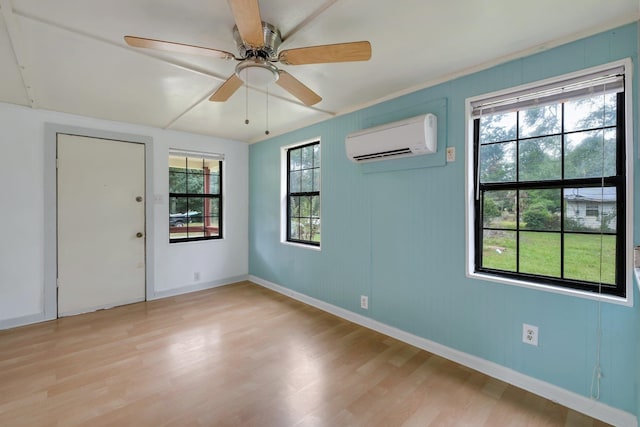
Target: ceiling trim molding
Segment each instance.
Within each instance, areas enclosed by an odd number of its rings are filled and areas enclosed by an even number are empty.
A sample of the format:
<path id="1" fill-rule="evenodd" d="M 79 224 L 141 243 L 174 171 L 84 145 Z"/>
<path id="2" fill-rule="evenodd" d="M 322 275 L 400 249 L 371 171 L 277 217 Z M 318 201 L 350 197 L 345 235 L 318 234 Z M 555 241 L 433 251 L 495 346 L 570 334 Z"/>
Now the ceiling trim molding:
<path id="1" fill-rule="evenodd" d="M 37 108 L 37 103 L 33 92 L 32 81 L 30 74 L 30 63 L 27 61 L 28 55 L 25 54 L 26 49 L 16 21 L 15 14 L 11 0 L 0 0 L 0 9 L 1 15 L 7 29 L 7 32 L 15 60 L 18 67 L 24 89 L 28 99 L 29 104 L 31 108 Z"/>
<path id="2" fill-rule="evenodd" d="M 214 93 L 217 87 L 208 92 L 203 96 L 189 106 L 187 108 L 172 119 L 162 128 L 168 129 L 184 116 L 191 111 L 197 106 L 204 102 Z"/>
<path id="3" fill-rule="evenodd" d="M 305 27 L 337 2 L 339 0 L 326 0 L 322 5 L 315 10 L 286 34 L 282 35 L 283 44 L 284 43 L 295 34 Z"/>
<path id="4" fill-rule="evenodd" d="M 122 49 L 163 62 L 187 71 L 213 78 L 222 82 L 226 80 L 226 77 L 221 76 L 204 69 L 156 54 L 152 53 L 152 51 L 130 48 L 122 42 L 116 42 L 112 40 L 93 35 L 84 31 L 59 24 L 43 18 L 14 9 L 14 14 L 23 18 L 27 19 L 55 28 L 96 41 L 110 45 Z M 0 0 L 0 2 L 8 1 L 10 0 Z"/>

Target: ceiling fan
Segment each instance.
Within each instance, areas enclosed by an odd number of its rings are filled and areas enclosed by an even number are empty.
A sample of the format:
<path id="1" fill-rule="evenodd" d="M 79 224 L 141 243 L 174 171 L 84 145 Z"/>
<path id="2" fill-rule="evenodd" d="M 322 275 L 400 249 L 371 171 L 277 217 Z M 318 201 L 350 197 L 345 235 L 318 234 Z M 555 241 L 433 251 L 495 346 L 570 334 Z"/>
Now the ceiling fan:
<path id="1" fill-rule="evenodd" d="M 371 58 L 371 44 L 367 41 L 362 41 L 305 47 L 278 51 L 282 40 L 280 31 L 273 25 L 262 21 L 257 0 L 228 0 L 236 23 L 233 29 L 233 35 L 238 47 L 239 55 L 216 49 L 166 41 L 130 36 L 124 37 L 126 43 L 133 47 L 137 47 L 184 53 L 206 55 L 229 60 L 239 61 L 233 74 L 210 96 L 210 101 L 224 102 L 244 83 L 264 85 L 274 81 L 280 86 L 308 106 L 318 103 L 323 98 L 287 72 L 276 67 L 274 63 L 278 62 L 288 65 L 297 65 L 338 62 L 365 61 Z"/>

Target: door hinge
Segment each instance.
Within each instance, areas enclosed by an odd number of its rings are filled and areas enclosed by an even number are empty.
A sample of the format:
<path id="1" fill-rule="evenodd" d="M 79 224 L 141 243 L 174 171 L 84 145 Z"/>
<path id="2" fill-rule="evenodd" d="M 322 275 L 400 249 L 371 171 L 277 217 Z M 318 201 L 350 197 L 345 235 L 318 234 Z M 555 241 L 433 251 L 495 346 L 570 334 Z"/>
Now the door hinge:
<path id="1" fill-rule="evenodd" d="M 60 279 L 58 278 L 56 278 L 56 288 L 59 288 L 60 284 Z"/>
<path id="2" fill-rule="evenodd" d="M 56 169 L 60 168 L 59 167 L 59 160 L 60 159 L 56 158 Z"/>

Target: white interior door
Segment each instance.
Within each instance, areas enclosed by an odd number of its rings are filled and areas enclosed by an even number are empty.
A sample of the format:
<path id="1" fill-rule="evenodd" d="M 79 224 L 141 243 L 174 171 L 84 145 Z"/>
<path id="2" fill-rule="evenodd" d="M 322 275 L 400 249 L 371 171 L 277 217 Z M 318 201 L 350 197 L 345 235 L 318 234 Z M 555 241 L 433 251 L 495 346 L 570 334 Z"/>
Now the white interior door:
<path id="1" fill-rule="evenodd" d="M 145 296 L 145 180 L 144 145 L 140 144 L 71 135 L 58 134 L 57 143 L 58 168 L 57 173 L 58 287 L 58 315 L 62 316 L 82 313 L 144 300 Z"/>

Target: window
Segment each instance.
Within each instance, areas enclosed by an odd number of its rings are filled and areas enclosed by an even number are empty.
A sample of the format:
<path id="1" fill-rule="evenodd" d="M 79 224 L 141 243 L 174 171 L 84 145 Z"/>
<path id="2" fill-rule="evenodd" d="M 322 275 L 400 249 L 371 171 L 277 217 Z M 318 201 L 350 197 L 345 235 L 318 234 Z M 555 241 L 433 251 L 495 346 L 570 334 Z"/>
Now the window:
<path id="1" fill-rule="evenodd" d="M 586 216 L 597 217 L 599 213 L 599 207 L 598 203 L 587 203 L 586 208 Z"/>
<path id="2" fill-rule="evenodd" d="M 476 273 L 510 282 L 549 286 L 626 298 L 626 229 L 627 179 L 625 117 L 625 70 L 622 65 L 500 95 L 472 101 L 473 141 L 472 190 L 473 234 L 470 243 L 470 265 Z"/>
<path id="3" fill-rule="evenodd" d="M 169 234 L 171 243 L 222 238 L 222 155 L 184 152 L 171 150 L 169 157 Z"/>
<path id="4" fill-rule="evenodd" d="M 321 228 L 320 209 L 320 142 L 316 141 L 307 144 L 286 148 L 286 241 L 316 246 L 320 246 L 320 232 Z"/>

